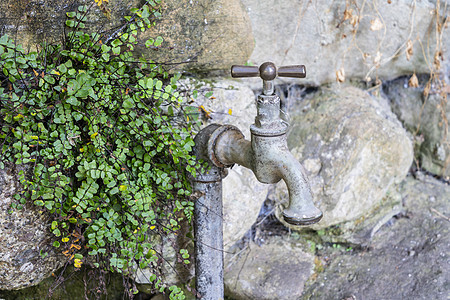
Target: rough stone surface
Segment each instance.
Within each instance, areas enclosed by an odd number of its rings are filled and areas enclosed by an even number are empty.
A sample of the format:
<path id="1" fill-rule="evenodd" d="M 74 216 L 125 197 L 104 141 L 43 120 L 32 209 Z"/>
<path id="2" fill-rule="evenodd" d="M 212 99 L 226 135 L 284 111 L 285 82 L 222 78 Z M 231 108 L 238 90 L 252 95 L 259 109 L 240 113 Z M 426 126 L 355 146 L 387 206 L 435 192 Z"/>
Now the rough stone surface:
<path id="1" fill-rule="evenodd" d="M 228 70 L 232 64 L 243 64 L 247 61 L 253 49 L 254 44 L 250 20 L 242 5 L 240 0 L 170 0 L 163 2 L 162 10 L 163 16 L 161 21 L 156 23 L 156 27 L 149 32 L 149 36 L 161 35 L 166 40 L 160 49 L 147 53 L 151 58 L 157 61 L 176 63 L 181 63 L 181 69 L 192 69 L 202 72 L 221 69 Z"/>
<path id="2" fill-rule="evenodd" d="M 156 21 L 156 26 L 139 36 L 140 44 L 137 48 L 138 52 L 155 61 L 167 63 L 180 69 L 194 69 L 200 71 L 222 69 L 228 69 L 233 64 L 244 64 L 248 59 L 254 46 L 251 24 L 240 0 L 222 0 L 218 1 L 204 0 L 164 0 L 161 6 L 162 17 Z M 0 2 L 0 36 L 6 33 L 24 45 L 24 49 L 33 48 L 42 41 L 54 42 L 63 40 L 66 12 L 75 10 L 85 1 L 61 0 L 27 0 L 13 1 L 7 0 Z M 110 19 L 106 18 L 92 0 L 93 9 L 88 13 L 86 27 L 92 32 L 99 30 L 106 33 L 108 37 L 118 29 L 124 22 L 124 16 L 130 15 L 129 10 L 142 4 L 141 1 L 110 0 L 105 6 L 111 11 Z M 161 35 L 165 40 L 160 47 L 147 49 L 143 46 L 143 42 L 150 37 L 154 38 Z"/>
<path id="3" fill-rule="evenodd" d="M 316 1 L 242 0 L 250 17 L 255 41 L 255 48 L 249 60 L 257 65 L 267 61 L 273 61 L 276 65 L 305 64 L 307 69 L 307 76 L 303 82 L 317 86 L 327 82 L 336 81 L 337 71 L 343 69 L 345 78 L 374 79 L 392 79 L 402 75 L 415 73 L 426 73 L 430 71 L 427 62 L 433 62 L 436 42 L 435 15 L 436 3 L 440 2 L 440 16 L 448 15 L 449 6 L 444 4 L 447 1 L 411 1 L 407 0 L 367 2 L 362 0 L 350 1 L 332 1 L 320 0 Z M 450 59 L 448 53 L 450 49 L 450 26 L 443 26 L 441 46 L 448 66 Z M 408 61 L 406 54 L 409 39 L 412 44 L 412 55 Z M 425 48 L 423 53 L 421 44 Z"/>
<path id="4" fill-rule="evenodd" d="M 85 3 L 85 1 L 63 0 L 22 0 L 16 1 L 6 0 L 0 2 L 0 35 L 7 34 L 15 39 L 18 44 L 22 44 L 25 49 L 35 49 L 36 45 L 44 41 L 51 43 L 62 41 L 64 34 L 64 29 L 66 18 L 66 12 L 77 11 L 77 7 Z M 91 31 L 100 30 L 104 32 L 116 27 L 124 21 L 123 17 L 128 14 L 129 9 L 138 5 L 139 0 L 110 0 L 108 6 L 111 11 L 111 18 L 109 19 L 94 5 L 87 17 L 86 26 Z M 94 4 L 94 0 L 90 3 Z"/>
<path id="5" fill-rule="evenodd" d="M 355 221 L 362 217 L 367 217 L 381 205 L 383 205 L 382 199 L 391 185 L 402 180 L 406 175 L 413 160 L 413 151 L 411 142 L 398 120 L 380 101 L 361 90 L 351 86 L 343 86 L 339 88 L 325 89 L 293 105 L 291 111 L 291 128 L 287 138 L 292 152 L 308 171 L 315 202 L 322 209 L 324 216 L 320 222 L 312 227 L 316 229 L 323 228 L 349 221 Z M 283 183 L 279 183 L 276 192 L 277 198 L 285 201 L 288 195 Z"/>
<path id="6" fill-rule="evenodd" d="M 268 186 L 259 182 L 254 175 L 251 170 L 245 168 L 240 166 L 236 166 L 231 169 L 228 176 L 223 180 L 223 196 L 224 218 L 224 249 L 226 250 L 242 238 L 256 220 L 260 209 L 267 196 Z"/>
<path id="7" fill-rule="evenodd" d="M 64 256 L 56 254 L 53 245 L 52 234 L 48 232 L 49 222 L 44 211 L 40 211 L 38 207 L 26 206 L 22 209 L 15 209 L 10 213 L 10 204 L 18 202 L 12 197 L 17 191 L 17 179 L 14 175 L 16 171 L 12 167 L 8 171 L 0 170 L 0 290 L 13 290 L 35 285 L 50 275 L 62 265 L 65 259 Z M 49 253 L 45 258 L 42 258 L 40 253 Z"/>
<path id="8" fill-rule="evenodd" d="M 450 118 L 450 103 L 446 98 L 445 93 L 433 85 L 429 92 L 429 96 L 425 97 L 423 93 L 426 85 L 429 80 L 429 76 L 423 75 L 418 77 L 419 86 L 415 88 L 408 85 L 409 77 L 403 77 L 387 82 L 383 86 L 383 90 L 390 100 L 393 111 L 411 133 L 416 135 L 416 151 L 415 155 L 420 162 L 420 166 L 434 174 L 446 177 L 450 177 L 450 136 L 448 133 L 448 121 Z"/>
<path id="9" fill-rule="evenodd" d="M 322 253 L 321 260 L 326 261 L 324 272 L 317 274 L 316 280 L 311 280 L 302 298 L 307 299 L 448 299 L 450 271 L 448 251 L 450 245 L 449 224 L 449 212 L 450 186 L 427 176 L 421 181 L 408 177 L 400 186 L 400 192 L 404 201 L 404 212 L 393 218 L 376 233 L 369 247 L 358 250 L 337 252 L 332 248 Z"/>
<path id="10" fill-rule="evenodd" d="M 223 184 L 224 248 L 226 249 L 242 238 L 256 220 L 260 209 L 268 193 L 269 185 L 263 184 L 258 181 L 251 170 L 235 165 L 232 169 L 228 169 L 228 176 L 223 180 Z M 255 96 L 251 89 L 239 81 L 223 79 L 211 83 L 212 87 L 205 83 L 196 83 L 203 96 L 209 89 L 213 91 L 214 99 L 206 99 L 205 97 L 199 96 L 195 104 L 197 106 L 203 105 L 204 109 L 209 113 L 210 118 L 205 121 L 204 126 L 214 123 L 225 125 L 230 124 L 239 128 L 248 140 L 250 139 L 250 125 L 254 123 L 256 112 Z M 195 83 L 192 82 L 186 82 L 187 87 Z"/>
<path id="11" fill-rule="evenodd" d="M 239 300 L 244 299 L 265 299 L 269 300 L 276 299 L 296 299 L 301 296 L 305 282 L 312 275 L 314 266 L 314 256 L 301 250 L 299 246 L 291 243 L 288 239 L 279 237 L 274 237 L 260 246 L 250 242 L 245 249 L 237 254 L 227 254 L 225 261 L 225 294 L 233 299 Z"/>
<path id="12" fill-rule="evenodd" d="M 187 284 L 194 276 L 194 261 L 190 264 L 184 264 L 177 255 L 181 249 L 187 249 L 190 253 L 194 253 L 194 247 L 192 239 L 187 237 L 190 227 L 186 219 L 181 225 L 181 229 L 176 236 L 172 234 L 163 238 L 159 235 L 152 235 L 152 236 L 149 242 L 157 246 L 156 250 L 163 258 L 161 273 L 159 275 L 167 285 L 180 285 Z M 156 271 L 149 268 L 145 268 L 143 269 L 137 269 L 132 277 L 137 286 L 138 290 L 144 293 L 151 294 L 155 292 L 154 285 L 150 279 L 151 275 Z"/>
<path id="13" fill-rule="evenodd" d="M 128 289 L 124 285 L 122 274 L 116 273 L 111 273 L 105 274 L 104 281 L 96 280 L 92 280 L 93 275 L 99 275 L 98 270 L 94 270 L 83 267 L 80 270 L 74 271 L 72 265 L 67 268 L 64 267 L 55 272 L 56 277 L 51 276 L 45 279 L 37 285 L 17 290 L 0 290 L 0 299 L 9 300 L 53 299 L 58 300 L 93 299 L 112 299 L 116 300 L 125 299 L 129 299 L 127 296 Z M 106 289 L 107 296 L 101 297 L 100 290 Z M 135 298 L 141 297 L 146 300 L 145 295 L 141 294 Z M 58 276 L 64 269 L 63 277 Z"/>

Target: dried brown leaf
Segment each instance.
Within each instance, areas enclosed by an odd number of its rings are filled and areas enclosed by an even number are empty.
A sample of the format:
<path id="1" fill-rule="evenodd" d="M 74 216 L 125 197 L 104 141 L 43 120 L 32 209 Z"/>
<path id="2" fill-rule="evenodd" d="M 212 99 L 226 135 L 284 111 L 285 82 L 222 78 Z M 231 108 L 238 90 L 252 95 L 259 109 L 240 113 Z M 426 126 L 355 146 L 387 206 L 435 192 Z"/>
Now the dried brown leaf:
<path id="1" fill-rule="evenodd" d="M 377 31 L 383 29 L 384 25 L 383 24 L 380 20 L 381 19 L 377 18 L 373 20 L 369 23 L 371 23 L 370 30 L 375 31 Z"/>
<path id="2" fill-rule="evenodd" d="M 351 18 L 350 23 L 353 27 L 356 27 L 359 23 L 359 17 L 355 15 L 354 14 Z"/>
<path id="3" fill-rule="evenodd" d="M 436 51 L 434 57 L 434 61 L 433 63 L 435 70 L 439 70 L 440 68 L 440 61 L 443 60 L 442 51 Z"/>
<path id="4" fill-rule="evenodd" d="M 343 67 L 341 68 L 340 69 L 336 71 L 336 81 L 339 82 L 344 82 L 345 80 L 345 71 Z"/>
<path id="5" fill-rule="evenodd" d="M 429 80 L 425 86 L 423 93 L 424 97 L 427 98 L 430 92 L 431 88 L 431 83 Z"/>
<path id="6" fill-rule="evenodd" d="M 345 9 L 344 14 L 344 18 L 343 20 L 345 21 L 353 17 L 352 16 L 353 9 Z"/>
<path id="7" fill-rule="evenodd" d="M 409 87 L 411 87 L 415 88 L 419 86 L 418 78 L 417 77 L 415 73 L 411 76 L 411 77 L 408 82 Z"/>
<path id="8" fill-rule="evenodd" d="M 407 60 L 409 61 L 413 54 L 413 44 L 411 40 L 408 40 L 406 47 L 406 52 L 405 50 Z"/>
<path id="9" fill-rule="evenodd" d="M 382 53 L 381 55 L 380 51 L 377 51 L 376 55 L 373 62 L 374 62 L 374 64 L 376 67 L 377 69 L 380 65 L 380 64 Z"/>

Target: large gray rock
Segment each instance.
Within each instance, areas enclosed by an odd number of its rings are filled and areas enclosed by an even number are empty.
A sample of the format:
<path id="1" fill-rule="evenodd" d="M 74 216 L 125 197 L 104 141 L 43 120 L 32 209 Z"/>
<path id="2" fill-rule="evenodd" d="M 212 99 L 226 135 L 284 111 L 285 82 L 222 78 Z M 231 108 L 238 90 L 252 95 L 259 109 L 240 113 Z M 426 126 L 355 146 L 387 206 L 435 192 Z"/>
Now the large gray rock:
<path id="1" fill-rule="evenodd" d="M 376 99 L 360 89 L 348 86 L 343 86 L 330 89 L 323 89 L 293 106 L 291 110 L 291 129 L 288 136 L 288 142 L 292 152 L 308 171 L 311 185 L 316 204 L 323 210 L 324 218 L 312 228 L 319 229 L 346 222 L 370 218 L 372 213 L 383 205 L 392 205 L 392 203 L 384 203 L 383 198 L 391 185 L 402 180 L 406 175 L 412 162 L 413 152 L 411 142 L 401 124 L 385 105 L 382 105 L 382 99 Z M 277 187 L 276 195 L 281 202 L 286 201 L 288 193 L 281 182 Z"/>
<path id="2" fill-rule="evenodd" d="M 450 118 L 450 103 L 445 98 L 445 92 L 440 90 L 434 83 L 428 93 L 428 97 L 424 97 L 424 89 L 430 79 L 428 75 L 418 76 L 418 87 L 410 87 L 408 83 L 410 77 L 403 77 L 384 83 L 383 90 L 390 100 L 393 111 L 411 133 L 415 135 L 416 149 L 415 155 L 420 163 L 420 166 L 434 174 L 446 177 L 450 177 L 450 136 L 448 133 L 448 121 Z"/>
<path id="3" fill-rule="evenodd" d="M 40 207 L 31 205 L 26 205 L 21 209 L 10 209 L 11 203 L 18 203 L 13 197 L 18 190 L 18 179 L 15 175 L 15 168 L 11 167 L 6 171 L 0 169 L 0 290 L 12 290 L 19 289 L 35 285 L 44 279 L 48 277 L 62 265 L 67 258 L 57 253 L 56 249 L 52 246 L 53 236 L 48 230 L 50 221 L 45 211 L 42 211 Z M 46 254 L 44 259 L 42 255 Z"/>
<path id="4" fill-rule="evenodd" d="M 273 237 L 260 246 L 250 242 L 245 249 L 237 254 L 227 254 L 225 261 L 225 271 L 224 275 L 225 287 L 225 294 L 230 297 L 237 300 L 250 299 L 266 300 L 278 299 L 283 300 L 298 299 L 302 294 L 304 285 L 308 279 L 313 274 L 314 264 L 314 256 L 302 250 L 300 245 L 293 243 L 287 238 L 277 237 Z"/>
<path id="5" fill-rule="evenodd" d="M 255 48 L 249 60 L 258 65 L 265 61 L 272 61 L 278 65 L 305 64 L 308 72 L 305 82 L 317 86 L 327 82 L 336 81 L 337 71 L 342 70 L 340 77 L 366 79 L 390 79 L 406 74 L 430 72 L 429 66 L 434 60 L 436 41 L 436 36 L 440 36 L 444 57 L 449 63 L 450 39 L 450 26 L 442 26 L 442 33 L 436 33 L 435 16 L 436 3 L 440 3 L 440 14 L 442 23 L 450 8 L 444 1 L 413 1 L 406 0 L 369 2 L 361 0 L 353 1 L 332 1 L 320 0 L 316 1 L 266 0 L 242 0 L 251 19 L 255 44 Z M 407 57 L 408 41 L 411 41 L 412 55 L 408 61 Z"/>
<path id="6" fill-rule="evenodd" d="M 449 227 L 449 212 L 450 186 L 431 177 L 426 177 L 421 181 L 409 177 L 400 184 L 400 193 L 404 201 L 404 211 L 393 218 L 376 233 L 369 247 L 360 249 L 356 248 L 351 251 L 336 253 L 336 248 L 330 248 L 322 252 L 322 257 L 332 258 L 327 262 L 323 272 L 319 274 L 316 280 L 311 280 L 303 295 L 302 299 L 433 299 L 447 299 L 449 291 L 450 268 L 448 251 L 450 242 Z"/>

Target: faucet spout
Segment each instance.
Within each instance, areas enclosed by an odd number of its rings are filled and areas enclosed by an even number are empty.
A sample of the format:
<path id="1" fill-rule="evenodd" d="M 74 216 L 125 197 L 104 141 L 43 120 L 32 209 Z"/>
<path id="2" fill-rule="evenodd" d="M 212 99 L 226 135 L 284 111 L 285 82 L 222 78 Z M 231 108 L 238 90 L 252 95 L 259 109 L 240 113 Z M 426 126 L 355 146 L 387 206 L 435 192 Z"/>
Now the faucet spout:
<path id="1" fill-rule="evenodd" d="M 283 152 L 278 156 L 279 162 L 279 171 L 282 178 L 285 182 L 289 193 L 289 203 L 282 214 L 283 217 L 286 222 L 293 225 L 308 225 L 316 223 L 320 221 L 323 215 L 321 211 L 315 206 L 312 200 L 313 199 L 310 186 L 304 168 L 295 158 L 290 152 Z"/>
<path id="2" fill-rule="evenodd" d="M 246 140 L 240 130 L 234 126 L 228 125 L 219 127 L 213 134 L 212 137 L 213 142 L 209 144 L 211 154 L 210 158 L 218 167 L 229 167 L 236 163 L 252 170 L 258 180 L 263 183 L 276 183 L 283 179 L 287 186 L 289 194 L 289 203 L 283 213 L 283 217 L 286 222 L 293 225 L 309 225 L 318 222 L 322 217 L 322 212 L 314 205 L 311 191 L 304 168 L 289 151 L 285 131 L 275 136 L 269 135 L 267 136 L 261 135 L 261 131 L 252 126 L 252 138 L 251 142 Z"/>
<path id="3" fill-rule="evenodd" d="M 323 216 L 321 211 L 314 205 L 312 193 L 305 170 L 302 166 L 289 150 L 287 146 L 287 138 L 285 132 L 277 136 L 265 136 L 257 135 L 254 127 L 252 127 L 252 143 L 255 159 L 254 168 L 253 170 L 258 180 L 264 183 L 275 183 L 282 179 L 285 181 L 289 194 L 289 202 L 282 214 L 285 221 L 290 224 L 295 225 L 310 225 L 319 222 Z"/>

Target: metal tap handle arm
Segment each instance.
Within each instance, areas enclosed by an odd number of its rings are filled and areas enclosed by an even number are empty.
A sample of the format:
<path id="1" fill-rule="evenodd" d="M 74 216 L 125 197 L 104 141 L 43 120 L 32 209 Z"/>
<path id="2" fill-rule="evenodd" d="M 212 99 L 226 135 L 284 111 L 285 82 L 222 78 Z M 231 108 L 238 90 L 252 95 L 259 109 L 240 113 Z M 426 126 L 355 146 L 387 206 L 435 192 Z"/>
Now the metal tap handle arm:
<path id="1" fill-rule="evenodd" d="M 249 66 L 233 65 L 231 68 L 231 74 L 233 78 L 250 77 L 258 77 L 259 75 L 259 68 L 255 66 Z"/>
<path id="2" fill-rule="evenodd" d="M 303 65 L 294 65 L 290 66 L 285 66 L 279 67 L 278 72 L 278 76 L 281 77 L 286 77 L 301 78 L 305 78 L 306 76 L 306 67 Z"/>
<path id="3" fill-rule="evenodd" d="M 266 81 L 275 79 L 276 76 L 282 77 L 305 78 L 306 76 L 306 69 L 304 65 L 300 65 L 284 66 L 278 68 L 278 71 L 274 63 L 268 62 L 264 62 L 259 68 L 255 66 L 251 66 L 233 65 L 231 68 L 231 74 L 233 78 L 250 77 L 260 77 Z"/>

